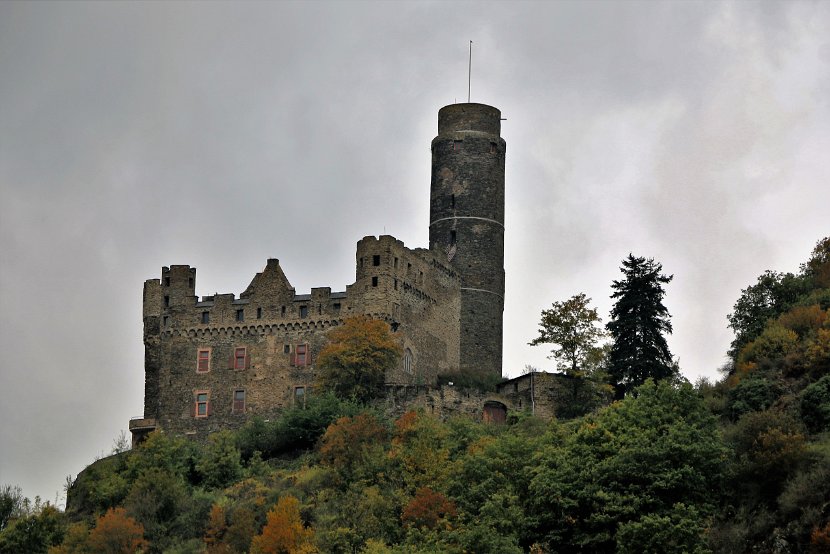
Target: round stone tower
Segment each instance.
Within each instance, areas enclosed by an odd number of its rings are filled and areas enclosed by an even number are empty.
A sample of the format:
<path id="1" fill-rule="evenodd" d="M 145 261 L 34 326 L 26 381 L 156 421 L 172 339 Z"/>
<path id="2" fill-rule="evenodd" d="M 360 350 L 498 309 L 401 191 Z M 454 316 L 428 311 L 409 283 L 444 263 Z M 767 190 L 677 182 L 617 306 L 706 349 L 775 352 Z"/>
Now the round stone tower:
<path id="1" fill-rule="evenodd" d="M 505 142 L 500 136 L 500 111 L 494 107 L 473 103 L 447 105 L 439 111 L 438 135 L 432 142 L 432 168 L 429 241 L 431 250 L 443 253 L 461 277 L 460 363 L 462 370 L 501 375 L 502 367 L 502 340 L 504 289 Z"/>

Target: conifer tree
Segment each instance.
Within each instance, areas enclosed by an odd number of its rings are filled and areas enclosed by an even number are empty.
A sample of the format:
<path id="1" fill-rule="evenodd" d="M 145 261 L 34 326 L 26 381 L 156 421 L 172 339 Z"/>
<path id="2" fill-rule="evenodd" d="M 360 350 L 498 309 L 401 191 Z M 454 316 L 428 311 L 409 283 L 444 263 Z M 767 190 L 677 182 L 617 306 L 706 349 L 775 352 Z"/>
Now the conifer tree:
<path id="1" fill-rule="evenodd" d="M 612 284 L 614 291 L 611 297 L 616 299 L 607 328 L 613 341 L 609 355 L 609 373 L 619 398 L 645 382 L 649 378 L 659 380 L 675 375 L 677 371 L 663 333 L 672 333 L 670 315 L 662 302 L 665 292 L 663 285 L 669 283 L 674 276 L 662 275 L 662 265 L 652 258 L 636 257 L 630 254 L 621 268 L 625 278 Z"/>

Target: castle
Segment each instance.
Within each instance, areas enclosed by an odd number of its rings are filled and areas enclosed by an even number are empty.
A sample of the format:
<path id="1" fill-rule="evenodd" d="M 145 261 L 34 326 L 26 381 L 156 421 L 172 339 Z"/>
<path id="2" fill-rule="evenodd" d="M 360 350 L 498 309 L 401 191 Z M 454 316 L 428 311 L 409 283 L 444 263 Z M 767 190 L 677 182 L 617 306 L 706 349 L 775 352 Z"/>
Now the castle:
<path id="1" fill-rule="evenodd" d="M 435 385 L 438 375 L 463 371 L 501 376 L 504 285 L 505 142 L 500 136 L 500 110 L 478 103 L 447 105 L 438 112 L 438 134 L 432 141 L 429 247 L 410 249 L 392 236 L 366 237 L 357 243 L 355 282 L 339 293 L 327 287 L 313 288 L 309 294 L 297 294 L 276 259 L 270 259 L 237 299 L 233 293 L 198 298 L 195 294 L 196 269 L 186 265 L 164 267 L 160 278 L 145 281 L 143 295 L 145 362 L 144 415 L 130 422 L 134 443 L 157 427 L 178 434 L 203 436 L 217 430 L 241 426 L 251 415 L 269 417 L 290 406 L 303 405 L 313 383 L 315 357 L 326 342 L 326 331 L 347 317 L 362 314 L 387 321 L 402 338 L 403 354 L 399 364 L 385 376 L 389 385 Z"/>

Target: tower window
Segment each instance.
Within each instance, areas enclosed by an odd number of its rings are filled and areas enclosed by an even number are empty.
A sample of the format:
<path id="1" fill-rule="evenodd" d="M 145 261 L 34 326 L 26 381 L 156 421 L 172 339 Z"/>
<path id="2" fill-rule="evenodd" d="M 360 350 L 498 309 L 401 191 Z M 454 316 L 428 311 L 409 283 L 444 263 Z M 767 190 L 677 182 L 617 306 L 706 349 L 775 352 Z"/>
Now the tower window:
<path id="1" fill-rule="evenodd" d="M 305 400 L 306 390 L 304 386 L 295 386 L 294 391 L 293 398 L 294 406 L 304 408 L 305 406 Z"/>
<path id="2" fill-rule="evenodd" d="M 194 416 L 198 418 L 204 418 L 208 417 L 210 411 L 209 408 L 209 392 L 205 391 L 197 391 L 195 395 Z"/>
<path id="3" fill-rule="evenodd" d="M 286 313 L 286 306 L 281 306 L 281 316 L 284 317 L 285 317 Z"/>
<path id="4" fill-rule="evenodd" d="M 164 307 L 167 308 L 170 306 L 170 297 L 168 296 L 164 296 Z"/>
<path id="5" fill-rule="evenodd" d="M 373 255 L 373 266 L 379 266 L 380 264 L 380 255 Z"/>
<path id="6" fill-rule="evenodd" d="M 457 237 L 456 230 L 451 230 L 450 233 L 450 243 L 451 245 L 455 245 L 457 241 Z"/>
<path id="7" fill-rule="evenodd" d="M 209 324 L 210 322 L 210 312 L 208 311 L 203 311 L 201 314 L 201 323 L 204 324 Z"/>
<path id="8" fill-rule="evenodd" d="M 302 367 L 310 365 L 310 356 L 308 346 L 308 344 L 297 344 L 295 347 L 294 364 L 295 366 Z"/>
<path id="9" fill-rule="evenodd" d="M 492 154 L 496 154 L 497 152 L 497 147 L 496 143 L 492 142 L 490 144 L 490 153 Z"/>
<path id="10" fill-rule="evenodd" d="M 236 311 L 236 322 L 240 322 L 244 321 L 244 311 L 243 309 L 239 309 L 237 310 Z"/>
<path id="11" fill-rule="evenodd" d="M 413 374 L 413 358 L 412 351 L 408 348 L 404 351 L 403 362 L 403 368 L 406 373 Z"/>
<path id="12" fill-rule="evenodd" d="M 454 194 L 452 194 L 451 197 L 451 208 L 454 209 L 455 209 L 456 205 L 456 199 Z"/>
<path id="13" fill-rule="evenodd" d="M 245 390 L 241 389 L 234 390 L 232 413 L 241 414 L 245 412 Z"/>
<path id="14" fill-rule="evenodd" d="M 373 276 L 372 279 L 372 287 L 377 287 L 378 285 L 378 278 L 377 276 Z"/>
<path id="15" fill-rule="evenodd" d="M 308 316 L 308 306 L 301 306 L 300 309 L 300 318 L 307 318 Z"/>
<path id="16" fill-rule="evenodd" d="M 460 150 L 461 148 L 462 141 L 458 140 L 454 140 L 456 141 L 453 141 L 453 150 Z"/>
<path id="17" fill-rule="evenodd" d="M 245 347 L 239 347 L 234 349 L 234 355 L 232 359 L 232 369 L 240 370 L 248 368 L 249 357 L 247 355 L 247 351 Z"/>
<path id="18" fill-rule="evenodd" d="M 396 270 L 398 268 L 398 264 L 399 260 L 396 256 L 394 259 L 393 265 Z"/>
<path id="19" fill-rule="evenodd" d="M 163 325 L 164 327 L 168 327 L 169 323 L 169 317 L 167 316 L 163 316 Z"/>
<path id="20" fill-rule="evenodd" d="M 393 286 L 394 290 L 398 290 L 398 281 L 397 279 L 393 279 Z"/>
<path id="21" fill-rule="evenodd" d="M 199 349 L 197 356 L 197 373 L 206 373 L 210 371 L 210 356 L 211 352 L 210 349 Z"/>
<path id="22" fill-rule="evenodd" d="M 164 285 L 167 287 L 171 286 L 170 285 L 170 278 L 169 276 L 164 278 Z"/>
<path id="23" fill-rule="evenodd" d="M 262 317 L 262 308 L 258 306 L 256 314 L 257 319 L 261 319 Z"/>
<path id="24" fill-rule="evenodd" d="M 337 312 L 339 312 L 341 308 L 341 304 L 339 303 L 334 303 L 333 306 L 333 310 Z"/>
<path id="25" fill-rule="evenodd" d="M 291 350 L 291 348 L 289 344 L 285 344 L 284 347 L 284 353 L 286 354 L 290 354 Z"/>

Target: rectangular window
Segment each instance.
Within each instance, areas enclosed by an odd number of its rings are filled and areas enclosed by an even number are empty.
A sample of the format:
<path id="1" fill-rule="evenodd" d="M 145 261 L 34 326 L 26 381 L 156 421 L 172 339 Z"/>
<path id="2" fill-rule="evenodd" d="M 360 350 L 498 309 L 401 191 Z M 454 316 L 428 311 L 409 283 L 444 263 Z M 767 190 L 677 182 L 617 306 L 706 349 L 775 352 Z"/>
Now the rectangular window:
<path id="1" fill-rule="evenodd" d="M 308 306 L 301 306 L 300 309 L 300 318 L 307 318 L 308 316 Z"/>
<path id="2" fill-rule="evenodd" d="M 286 344 L 285 346 L 284 344 L 284 353 L 286 354 L 290 354 L 291 350 L 291 349 L 290 345 Z"/>
<path id="3" fill-rule="evenodd" d="M 235 349 L 234 354 L 233 365 L 233 369 L 241 370 L 242 369 L 246 369 L 247 363 L 246 347 L 240 347 Z"/>
<path id="4" fill-rule="evenodd" d="M 284 317 L 285 317 L 286 313 L 286 306 L 281 306 L 281 316 Z"/>
<path id="5" fill-rule="evenodd" d="M 380 255 L 373 255 L 373 266 L 379 266 L 380 264 Z"/>
<path id="6" fill-rule="evenodd" d="M 189 288 L 193 288 L 194 286 L 194 280 L 191 276 L 188 281 Z"/>
<path id="7" fill-rule="evenodd" d="M 170 277 L 165 277 L 164 280 L 164 285 L 167 287 L 171 286 L 170 285 Z"/>
<path id="8" fill-rule="evenodd" d="M 232 412 L 236 414 L 241 414 L 245 412 L 245 390 L 239 389 L 234 391 Z"/>
<path id="9" fill-rule="evenodd" d="M 262 317 L 262 309 L 263 308 L 259 307 L 257 309 L 257 319 L 261 319 Z"/>
<path id="10" fill-rule="evenodd" d="M 378 278 L 377 276 L 373 276 L 372 279 L 372 287 L 377 287 L 378 285 Z"/>
<path id="11" fill-rule="evenodd" d="M 394 290 L 398 290 L 398 281 L 397 279 L 393 279 L 393 286 Z"/>
<path id="12" fill-rule="evenodd" d="M 306 388 L 303 386 L 298 386 L 294 388 L 293 402 L 294 400 L 294 406 L 304 408 L 305 404 Z"/>
<path id="13" fill-rule="evenodd" d="M 168 327 L 169 323 L 169 317 L 167 316 L 163 316 L 163 325 L 164 327 Z"/>
<path id="14" fill-rule="evenodd" d="M 453 141 L 453 150 L 460 150 L 461 148 L 462 141 L 458 140 L 454 140 L 456 141 Z"/>
<path id="15" fill-rule="evenodd" d="M 170 306 L 170 297 L 168 296 L 164 296 L 164 307 L 167 308 Z"/>
<path id="16" fill-rule="evenodd" d="M 399 259 L 396 257 L 395 256 L 393 265 L 396 270 L 398 267 L 398 265 Z"/>
<path id="17" fill-rule="evenodd" d="M 307 365 L 309 356 L 308 355 L 308 344 L 298 344 L 295 348 L 295 365 L 301 367 Z"/>
<path id="18" fill-rule="evenodd" d="M 236 322 L 240 322 L 244 321 L 244 311 L 243 309 L 239 309 L 237 310 L 236 311 Z"/>
<path id="19" fill-rule="evenodd" d="M 341 308 L 341 304 L 339 303 L 334 303 L 333 306 L 333 310 L 337 312 L 339 312 Z"/>
<path id="20" fill-rule="evenodd" d="M 211 353 L 210 349 L 199 349 L 197 356 L 197 373 L 206 373 L 210 371 L 210 365 Z"/>
<path id="21" fill-rule="evenodd" d="M 195 406 L 194 413 L 195 417 L 202 418 L 208 417 L 209 413 L 209 393 L 205 391 L 197 391 L 195 398 Z"/>
<path id="22" fill-rule="evenodd" d="M 201 315 L 201 323 L 204 324 L 209 324 L 210 322 L 210 312 L 206 311 L 203 311 Z"/>

